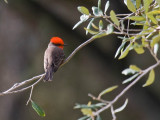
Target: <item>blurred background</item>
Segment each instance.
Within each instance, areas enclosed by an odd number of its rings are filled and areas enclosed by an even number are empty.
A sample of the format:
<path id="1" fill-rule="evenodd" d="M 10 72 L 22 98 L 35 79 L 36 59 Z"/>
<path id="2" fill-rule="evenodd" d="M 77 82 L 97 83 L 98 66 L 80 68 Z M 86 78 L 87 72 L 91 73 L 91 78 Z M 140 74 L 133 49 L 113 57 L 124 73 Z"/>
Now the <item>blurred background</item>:
<path id="1" fill-rule="evenodd" d="M 144 55 L 137 55 L 134 51 L 129 53 L 129 55 L 123 60 L 114 59 L 115 52 L 122 41 L 118 39 L 113 35 L 108 36 L 94 41 L 82 49 L 66 64 L 61 68 L 58 71 L 54 76 L 54 80 L 51 82 L 42 82 L 34 88 L 32 99 L 46 111 L 46 118 L 39 117 L 30 105 L 25 106 L 29 96 L 30 90 L 24 92 L 0 97 L 0 119 L 3 120 L 75 120 L 81 117 L 82 113 L 78 110 L 73 109 L 75 103 L 87 104 L 88 101 L 93 100 L 87 95 L 90 93 L 97 96 L 100 92 L 108 87 L 115 85 L 120 85 L 120 87 L 113 92 L 104 97 L 104 99 L 111 100 L 127 85 L 121 85 L 121 82 L 127 77 L 121 75 L 121 71 L 126 68 L 131 64 L 135 64 L 143 69 L 155 63 L 155 62 L 147 50 Z M 64 49 L 66 57 L 80 44 L 90 38 L 90 35 L 86 36 L 83 28 L 88 24 L 83 24 L 75 30 L 71 29 L 79 20 L 80 13 L 77 10 L 77 6 L 86 6 L 91 11 L 91 6 L 97 6 L 97 0 L 13 0 L 15 1 L 9 0 L 9 4 L 5 4 L 3 0 L 1 0 L 0 3 L 0 79 L 0 91 L 3 91 L 11 87 L 14 83 L 23 81 L 37 75 L 44 73 L 43 66 L 43 55 L 51 37 L 56 36 L 61 37 L 68 46 Z M 154 84 L 145 88 L 141 88 L 147 78 L 147 76 L 125 94 L 115 106 L 115 108 L 121 106 L 126 98 L 128 98 L 129 102 L 126 108 L 123 112 L 117 113 L 118 120 L 160 120 L 160 93 L 159 95 L 160 88 L 160 84 L 158 70 L 156 70 L 156 80 Z M 115 10 L 116 13 L 129 13 L 129 12 L 121 0 L 111 0 L 110 3 L 111 4 L 110 9 Z M 109 110 L 102 113 L 103 120 L 110 120 L 113 119 Z M 103 8 L 107 0 L 102 0 L 102 6 Z"/>

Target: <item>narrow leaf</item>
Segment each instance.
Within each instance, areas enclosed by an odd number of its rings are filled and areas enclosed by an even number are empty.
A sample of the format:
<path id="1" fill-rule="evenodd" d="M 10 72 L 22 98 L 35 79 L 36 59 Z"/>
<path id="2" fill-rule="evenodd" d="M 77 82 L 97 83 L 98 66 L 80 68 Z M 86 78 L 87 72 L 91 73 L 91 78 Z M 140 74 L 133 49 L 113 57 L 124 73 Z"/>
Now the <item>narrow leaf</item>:
<path id="1" fill-rule="evenodd" d="M 95 39 L 97 38 L 100 38 L 106 36 L 107 34 L 107 33 L 103 31 L 99 33 L 91 37 Z"/>
<path id="2" fill-rule="evenodd" d="M 106 13 L 108 9 L 110 4 L 109 5 L 109 1 L 107 1 L 105 7 L 104 13 Z"/>
<path id="3" fill-rule="evenodd" d="M 44 117 L 45 117 L 45 113 L 43 109 L 37 105 L 34 101 L 31 101 L 32 105 L 32 108 L 36 111 L 39 116 Z"/>
<path id="4" fill-rule="evenodd" d="M 127 5 L 128 9 L 132 12 L 136 12 L 136 9 L 134 5 L 131 0 L 127 0 Z"/>
<path id="5" fill-rule="evenodd" d="M 124 75 L 134 74 L 138 71 L 136 71 L 130 68 L 128 68 L 122 71 L 123 76 Z"/>
<path id="6" fill-rule="evenodd" d="M 98 32 L 96 31 L 91 30 L 86 28 L 84 28 L 86 31 L 93 35 L 98 34 Z"/>
<path id="7" fill-rule="evenodd" d="M 123 81 L 122 84 L 128 83 L 129 82 L 135 79 L 139 74 L 139 73 L 136 74 Z"/>
<path id="8" fill-rule="evenodd" d="M 113 26 L 114 25 L 110 24 L 108 25 L 107 26 L 107 35 L 112 33 L 113 31 Z"/>
<path id="9" fill-rule="evenodd" d="M 126 99 L 123 105 L 114 111 L 114 113 L 116 113 L 120 112 L 124 110 L 128 103 L 128 99 Z"/>
<path id="10" fill-rule="evenodd" d="M 117 84 L 116 86 L 113 86 L 106 89 L 101 92 L 98 96 L 98 98 L 102 98 L 100 97 L 103 96 L 103 95 L 112 91 L 116 89 L 117 88 L 118 88 Z"/>
<path id="11" fill-rule="evenodd" d="M 79 6 L 78 9 L 78 11 L 82 13 L 82 14 L 89 15 L 89 11 L 86 7 L 82 6 Z"/>
<path id="12" fill-rule="evenodd" d="M 141 2 L 141 0 L 136 0 L 136 5 L 137 9 L 140 8 Z"/>
<path id="13" fill-rule="evenodd" d="M 134 51 L 135 50 L 137 54 L 143 54 L 145 52 L 143 48 L 143 46 L 137 46 L 139 47 L 134 47 Z"/>
<path id="14" fill-rule="evenodd" d="M 83 108 L 85 109 L 81 109 L 81 112 L 84 114 L 82 115 L 86 115 L 91 116 L 92 114 L 92 110 L 91 109 Z"/>
<path id="15" fill-rule="evenodd" d="M 151 43 L 150 44 L 153 49 L 154 45 L 160 41 L 160 35 L 157 35 L 153 37 Z"/>
<path id="16" fill-rule="evenodd" d="M 83 23 L 83 21 L 78 21 L 80 22 L 76 23 L 72 29 L 73 30 Z"/>
<path id="17" fill-rule="evenodd" d="M 141 69 L 135 65 L 130 65 L 129 68 L 138 72 L 142 70 Z"/>
<path id="18" fill-rule="evenodd" d="M 147 13 L 149 8 L 150 2 L 149 0 L 143 0 L 145 13 Z"/>
<path id="19" fill-rule="evenodd" d="M 87 30 L 88 28 L 90 30 L 93 22 L 94 20 L 94 18 L 92 18 L 92 19 L 87 26 Z M 86 29 L 86 34 L 87 36 L 88 32 Z"/>
<path id="20" fill-rule="evenodd" d="M 119 26 L 119 22 L 114 11 L 112 10 L 111 9 L 110 15 L 111 19 L 114 23 L 115 24 L 118 26 Z"/>
<path id="21" fill-rule="evenodd" d="M 128 19 L 136 21 L 145 21 L 145 18 L 142 16 L 130 16 L 132 17 L 128 17 Z"/>
<path id="22" fill-rule="evenodd" d="M 157 42 L 154 46 L 154 53 L 156 56 L 159 48 L 159 44 Z"/>
<path id="23" fill-rule="evenodd" d="M 98 0 L 98 11 L 101 11 L 101 0 Z"/>
<path id="24" fill-rule="evenodd" d="M 102 30 L 103 28 L 103 21 L 101 19 L 99 22 L 99 30 Z"/>
<path id="25" fill-rule="evenodd" d="M 155 17 L 151 14 L 147 14 L 147 17 L 151 19 L 150 20 L 155 24 L 158 24 L 158 20 L 157 22 L 156 18 L 153 18 Z"/>
<path id="26" fill-rule="evenodd" d="M 155 79 L 155 73 L 153 69 L 152 69 L 149 74 L 149 76 L 146 82 L 143 86 L 144 87 L 151 85 L 154 81 Z"/>
<path id="27" fill-rule="evenodd" d="M 84 14 L 80 16 L 80 20 L 84 22 L 87 20 L 88 20 L 89 16 Z"/>
<path id="28" fill-rule="evenodd" d="M 92 27 L 95 29 L 99 30 L 99 28 L 93 23 L 92 22 Z"/>
<path id="29" fill-rule="evenodd" d="M 92 9 L 94 15 L 97 16 L 102 16 L 103 14 L 102 10 L 99 10 L 98 7 L 93 6 Z"/>
<path id="30" fill-rule="evenodd" d="M 127 42 L 122 42 L 115 55 L 115 59 L 116 58 L 124 47 L 126 43 Z"/>
<path id="31" fill-rule="evenodd" d="M 127 47 L 121 54 L 121 56 L 117 59 L 122 59 L 126 57 L 128 55 L 130 48 L 132 45 L 132 43 L 130 43 Z"/>

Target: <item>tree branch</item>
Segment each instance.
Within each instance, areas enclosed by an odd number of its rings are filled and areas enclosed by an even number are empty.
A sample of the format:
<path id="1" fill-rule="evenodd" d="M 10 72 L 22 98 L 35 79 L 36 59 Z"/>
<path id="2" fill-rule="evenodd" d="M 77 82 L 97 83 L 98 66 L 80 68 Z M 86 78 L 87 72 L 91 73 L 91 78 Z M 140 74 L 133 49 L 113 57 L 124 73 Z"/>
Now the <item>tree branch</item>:
<path id="1" fill-rule="evenodd" d="M 151 70 L 155 68 L 160 65 L 160 59 L 157 63 L 142 71 L 142 73 L 132 82 L 125 88 L 122 90 L 124 91 L 122 91 L 108 104 L 102 108 L 97 111 L 93 113 L 95 117 L 96 116 L 100 114 L 100 113 L 109 108 L 112 108 L 110 107 L 114 105 L 113 104 L 119 100 L 119 98 L 120 98 L 133 86 L 144 76 Z"/>
<path id="2" fill-rule="evenodd" d="M 40 75 L 38 75 L 32 78 L 19 83 L 15 83 L 12 87 L 5 91 L 0 93 L 0 97 L 1 96 L 9 94 L 17 93 L 22 92 L 28 89 L 32 88 L 42 80 L 43 80 L 45 73 L 44 73 Z M 94 40 L 96 39 L 92 37 L 86 41 L 78 46 L 72 53 L 68 56 L 60 67 L 61 67 L 68 62 L 69 62 L 70 59 L 82 48 Z M 37 80 L 36 82 L 31 85 L 27 86 L 28 87 L 24 87 L 22 86 L 24 86 L 34 81 Z M 21 87 L 23 87 L 23 88 L 19 89 Z M 30 95 L 32 94 L 31 92 Z M 31 99 L 30 97 L 29 99 Z"/>

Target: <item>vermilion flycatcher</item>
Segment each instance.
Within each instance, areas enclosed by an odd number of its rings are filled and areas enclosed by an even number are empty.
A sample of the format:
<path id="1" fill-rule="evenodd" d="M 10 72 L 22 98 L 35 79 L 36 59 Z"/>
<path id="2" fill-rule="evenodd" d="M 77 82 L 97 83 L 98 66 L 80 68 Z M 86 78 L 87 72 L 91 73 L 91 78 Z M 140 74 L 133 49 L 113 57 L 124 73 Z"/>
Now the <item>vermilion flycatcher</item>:
<path id="1" fill-rule="evenodd" d="M 46 75 L 45 73 L 44 81 L 52 81 L 53 77 L 53 73 L 54 73 L 58 70 L 59 66 L 63 63 L 65 56 L 63 51 L 64 43 L 62 39 L 58 37 L 52 37 L 49 44 L 48 43 L 48 47 L 45 52 L 44 57 L 44 68 Z"/>

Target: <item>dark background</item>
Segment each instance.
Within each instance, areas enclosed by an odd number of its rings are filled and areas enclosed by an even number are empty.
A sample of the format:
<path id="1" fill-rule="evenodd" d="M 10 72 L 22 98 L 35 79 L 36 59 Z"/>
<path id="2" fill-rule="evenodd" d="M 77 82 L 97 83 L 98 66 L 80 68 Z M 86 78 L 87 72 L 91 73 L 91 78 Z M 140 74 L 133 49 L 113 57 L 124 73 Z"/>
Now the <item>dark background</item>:
<path id="1" fill-rule="evenodd" d="M 28 99 L 30 90 L 24 92 L 0 97 L 0 119 L 3 120 L 75 120 L 82 116 L 81 111 L 72 109 L 76 103 L 82 103 L 87 104 L 87 102 L 91 100 L 86 94 L 91 93 L 97 96 L 100 92 L 108 87 L 115 85 L 120 85 L 118 89 L 104 97 L 106 100 L 111 100 L 127 85 L 121 85 L 121 82 L 128 77 L 121 75 L 121 71 L 126 68 L 131 64 L 135 64 L 143 69 L 155 63 L 155 62 L 147 50 L 144 55 L 138 55 L 134 52 L 130 52 L 128 56 L 123 60 L 114 59 L 115 52 L 121 42 L 116 36 L 111 35 L 97 40 L 91 43 L 82 49 L 66 64 L 54 75 L 54 80 L 51 82 L 42 82 L 34 88 L 32 99 L 44 109 L 46 113 L 46 117 L 44 118 L 39 117 L 31 107 L 31 105 L 25 106 Z M 86 6 L 91 11 L 91 6 L 97 6 L 97 0 L 20 0 L 8 0 L 9 4 L 5 4 L 3 0 L 1 0 L 0 3 L 0 79 L 0 91 L 4 91 L 13 85 L 14 83 L 23 81 L 32 77 L 43 73 L 43 55 L 49 41 L 52 36 L 60 36 L 68 46 L 64 49 L 66 56 L 67 56 L 80 44 L 90 38 L 90 35 L 86 36 L 83 27 L 87 25 L 85 23 L 73 31 L 72 28 L 79 20 L 80 13 L 77 10 L 77 6 Z M 123 104 L 124 100 L 128 98 L 129 102 L 126 108 L 123 112 L 117 114 L 118 120 L 160 120 L 160 111 L 159 76 L 159 70 L 156 70 L 156 80 L 154 84 L 146 88 L 141 88 L 147 78 L 147 76 L 131 89 L 123 96 L 115 106 L 115 108 Z M 129 13 L 129 12 L 121 0 L 111 0 L 110 3 L 111 4 L 110 9 L 115 10 L 116 13 Z M 104 120 L 111 120 L 111 114 L 109 109 L 102 114 Z M 102 6 L 104 7 L 106 0 L 102 0 Z"/>

